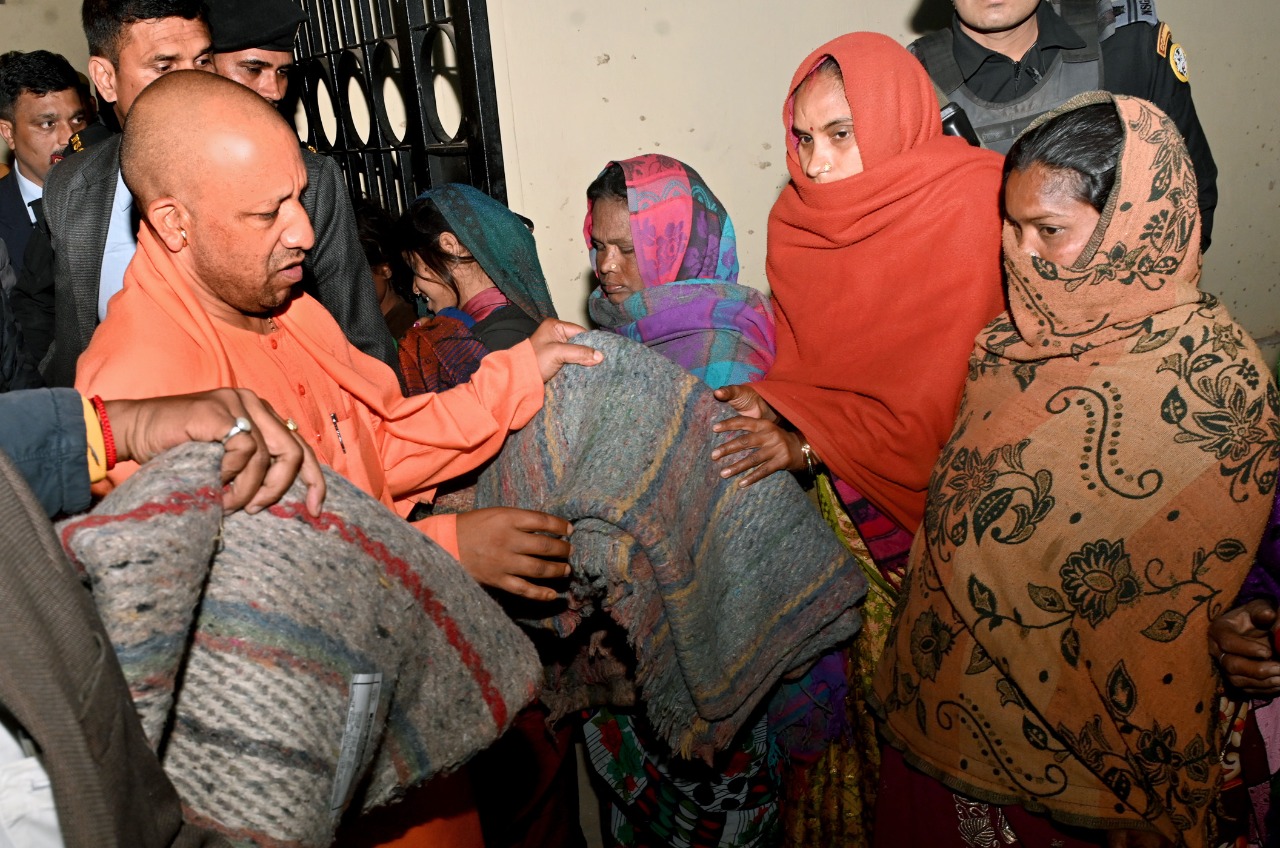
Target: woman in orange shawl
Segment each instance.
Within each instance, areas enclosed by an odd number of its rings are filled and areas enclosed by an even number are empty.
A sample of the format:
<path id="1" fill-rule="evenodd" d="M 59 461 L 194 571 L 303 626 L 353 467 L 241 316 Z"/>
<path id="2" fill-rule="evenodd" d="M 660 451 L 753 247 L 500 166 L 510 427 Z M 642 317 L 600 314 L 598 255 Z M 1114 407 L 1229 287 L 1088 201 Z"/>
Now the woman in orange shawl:
<path id="1" fill-rule="evenodd" d="M 1280 440 L 1280 399 L 1256 345 L 1213 296 L 1200 292 L 1200 225 L 1193 169 L 1173 121 L 1146 101 L 1092 91 L 1034 123 L 1011 149 L 1006 169 L 1004 248 L 1010 307 L 978 336 L 960 416 L 933 474 L 924 525 L 912 548 L 907 586 L 873 687 L 888 738 L 903 754 L 885 752 L 875 843 L 894 846 L 984 844 L 1073 845 L 1175 845 L 1196 848 L 1210 844 L 1224 741 L 1218 714 L 1220 682 L 1206 647 L 1210 621 L 1232 602 L 1258 547 L 1272 502 Z"/>
<path id="2" fill-rule="evenodd" d="M 745 414 L 722 424 L 720 430 L 747 429 L 748 433 L 726 444 L 719 453 L 756 449 L 725 468 L 725 476 L 745 472 L 744 485 L 780 469 L 805 470 L 805 446 L 844 486 L 846 498 L 861 500 L 909 538 L 921 521 L 929 472 L 954 421 L 974 336 L 1003 306 L 999 261 L 999 156 L 943 134 L 933 87 L 919 62 L 887 36 L 854 32 L 814 50 L 795 73 L 783 111 L 790 181 L 776 202 L 769 218 L 767 271 L 777 316 L 777 360 L 765 380 L 719 393 Z"/>
<path id="3" fill-rule="evenodd" d="M 975 336 L 1004 306 L 999 256 L 1000 157 L 943 134 L 935 92 L 922 66 L 905 49 L 881 34 L 855 32 L 822 45 L 803 61 L 792 79 L 782 113 L 790 177 L 769 218 L 767 270 L 777 319 L 777 360 L 763 381 L 717 391 L 743 414 L 717 426 L 718 431 L 747 430 L 721 447 L 715 457 L 731 457 L 722 475 L 742 474 L 745 486 L 777 470 L 802 471 L 821 461 L 835 482 L 819 479 L 826 514 L 841 523 L 856 552 L 870 552 L 874 566 L 861 557 L 871 585 L 863 611 L 864 626 L 850 654 L 850 716 L 859 738 L 827 747 L 819 762 L 788 777 L 784 815 L 791 844 L 855 844 L 865 840 L 878 752 L 874 729 L 861 701 L 873 661 L 879 657 L 911 539 L 923 514 L 928 477 L 954 421 Z M 837 493 L 856 526 L 854 533 L 834 502 Z"/>

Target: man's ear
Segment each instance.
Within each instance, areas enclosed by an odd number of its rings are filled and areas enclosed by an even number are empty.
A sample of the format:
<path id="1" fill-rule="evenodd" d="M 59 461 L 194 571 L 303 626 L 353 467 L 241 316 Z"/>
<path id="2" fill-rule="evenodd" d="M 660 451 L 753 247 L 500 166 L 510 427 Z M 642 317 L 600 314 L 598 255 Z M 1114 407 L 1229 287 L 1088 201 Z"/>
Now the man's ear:
<path id="1" fill-rule="evenodd" d="M 90 56 L 88 66 L 89 76 L 102 100 L 114 103 L 117 99 L 116 86 L 116 70 L 112 62 L 104 57 L 96 56 Z"/>
<path id="2" fill-rule="evenodd" d="M 12 121 L 5 119 L 0 119 L 0 135 L 11 150 L 14 149 L 14 125 Z"/>
<path id="3" fill-rule="evenodd" d="M 152 201 L 146 208 L 146 218 L 161 240 L 171 253 L 178 253 L 189 245 L 190 216 L 182 202 L 170 196 L 165 196 Z"/>

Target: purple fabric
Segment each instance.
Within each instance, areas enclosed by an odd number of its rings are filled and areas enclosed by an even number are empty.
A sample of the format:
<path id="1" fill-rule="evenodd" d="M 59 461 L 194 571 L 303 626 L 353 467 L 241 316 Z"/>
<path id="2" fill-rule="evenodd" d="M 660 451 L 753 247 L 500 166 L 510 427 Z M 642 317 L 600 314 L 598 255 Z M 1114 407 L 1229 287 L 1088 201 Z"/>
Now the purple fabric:
<path id="1" fill-rule="evenodd" d="M 839 478 L 834 478 L 836 491 L 864 542 L 882 577 L 896 590 L 900 588 L 905 573 L 913 535 L 902 528 L 881 512 L 857 490 Z"/>
<path id="2" fill-rule="evenodd" d="M 1255 562 L 1237 596 L 1236 606 L 1257 599 L 1267 599 L 1280 604 L 1280 488 L 1278 488 L 1277 495 L 1269 522 L 1261 540 Z"/>
<path id="3" fill-rule="evenodd" d="M 591 316 L 600 326 L 645 345 L 680 366 L 712 387 L 749 383 L 763 378 L 774 361 L 774 320 L 767 302 L 757 290 L 742 285 L 702 281 L 692 284 L 674 283 L 648 288 L 633 294 L 621 304 L 615 304 L 593 292 L 589 306 Z"/>
<path id="4" fill-rule="evenodd" d="M 845 651 L 837 650 L 823 656 L 798 681 L 783 681 L 768 703 L 767 716 L 772 751 L 784 755 L 792 766 L 808 766 L 817 761 L 834 740 L 848 739 L 851 729 L 844 704 L 849 696 L 849 680 L 845 666 Z"/>

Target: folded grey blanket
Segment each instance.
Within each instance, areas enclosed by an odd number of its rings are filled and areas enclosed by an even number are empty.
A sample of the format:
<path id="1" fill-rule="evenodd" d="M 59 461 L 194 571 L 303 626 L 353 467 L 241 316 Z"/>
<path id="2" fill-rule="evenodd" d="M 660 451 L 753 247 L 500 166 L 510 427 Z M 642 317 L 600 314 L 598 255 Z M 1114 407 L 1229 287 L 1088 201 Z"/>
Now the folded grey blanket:
<path id="1" fill-rule="evenodd" d="M 726 744 L 783 673 L 814 659 L 854 633 L 861 622 L 854 606 L 866 590 L 865 578 L 791 475 L 778 473 L 746 489 L 717 475 L 709 452 L 729 437 L 711 432 L 712 423 L 734 415 L 701 381 L 647 348 L 610 333 L 591 332 L 574 340 L 605 352 L 605 362 L 592 368 L 567 367 L 547 386 L 545 408 L 507 444 L 477 485 L 477 506 L 517 506 L 558 514 L 574 523 L 571 585 L 567 593 L 568 609 L 547 623 L 568 637 L 595 610 L 602 610 L 624 629 L 636 659 L 635 678 L 651 723 L 677 752 L 705 756 Z M 596 703 L 629 701 L 622 666 L 599 657 L 600 639 L 579 640 L 582 653 L 549 670 L 549 686 L 541 698 L 559 714 Z"/>
<path id="2" fill-rule="evenodd" d="M 328 846 L 341 813 L 350 803 L 365 809 L 391 801 L 407 787 L 456 766 L 495 740 L 534 693 L 542 672 L 532 644 L 453 558 L 383 506 L 326 468 L 328 497 L 319 519 L 306 513 L 300 482 L 279 504 L 257 515 L 222 513 L 218 474 L 222 451 L 218 445 L 194 444 L 176 448 L 145 466 L 89 514 L 64 521 L 58 530 L 72 562 L 86 574 L 151 742 L 183 799 L 186 817 L 245 845 Z"/>

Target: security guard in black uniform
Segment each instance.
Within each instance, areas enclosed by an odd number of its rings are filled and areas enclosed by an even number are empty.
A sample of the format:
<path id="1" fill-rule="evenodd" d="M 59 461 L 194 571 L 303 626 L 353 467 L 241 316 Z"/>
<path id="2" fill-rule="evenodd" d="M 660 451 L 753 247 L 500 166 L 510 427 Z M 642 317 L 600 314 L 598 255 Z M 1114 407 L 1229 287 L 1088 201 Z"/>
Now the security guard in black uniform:
<path id="1" fill-rule="evenodd" d="M 1185 50 L 1173 40 L 1169 27 L 1157 19 L 1154 0 L 956 0 L 951 28 L 928 34 L 908 47 L 925 66 L 944 100 L 961 106 L 985 146 L 1004 154 L 1031 120 L 1079 93 L 1097 89 L 1139 97 L 1155 103 L 1176 123 L 1185 141 L 1196 172 L 1202 224 L 1202 246 L 1207 250 L 1217 198 L 1217 169 L 1192 101 Z"/>

